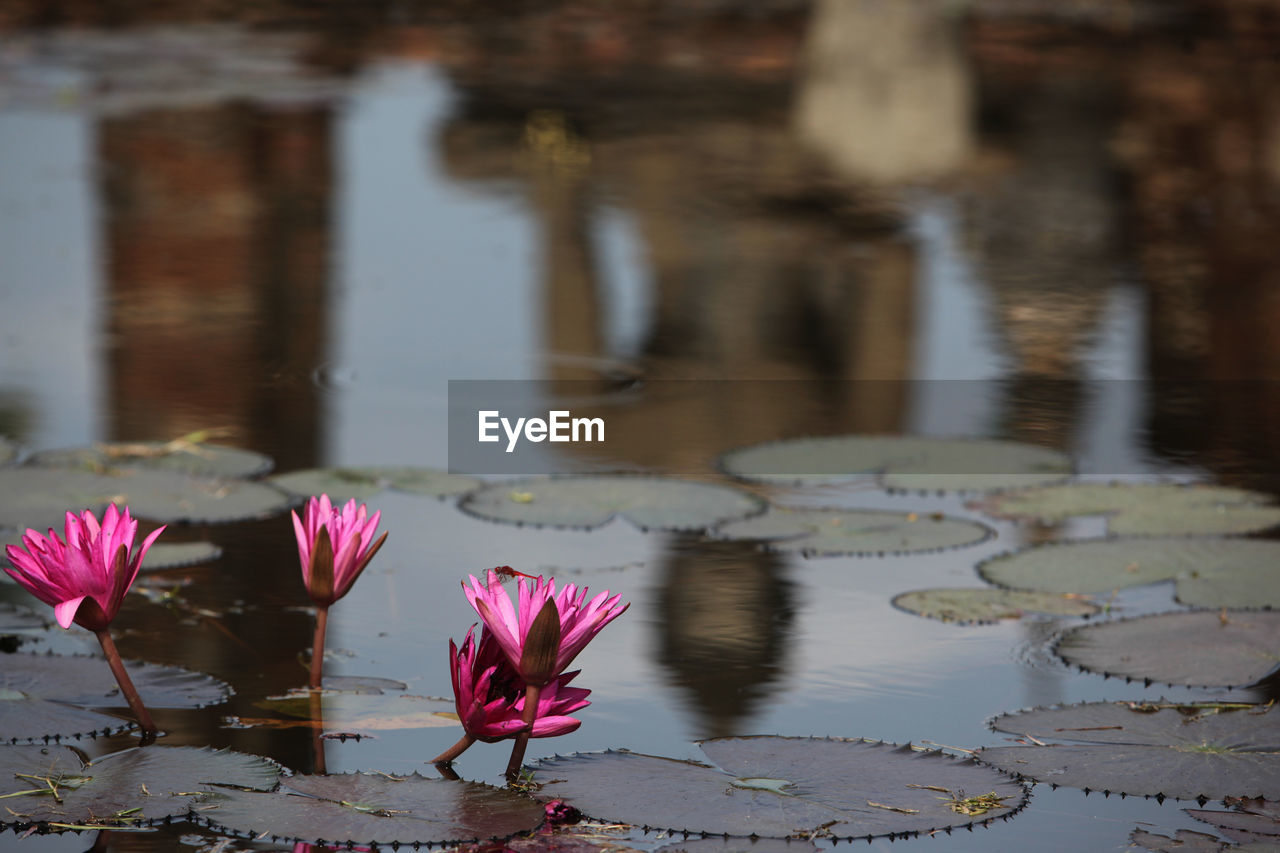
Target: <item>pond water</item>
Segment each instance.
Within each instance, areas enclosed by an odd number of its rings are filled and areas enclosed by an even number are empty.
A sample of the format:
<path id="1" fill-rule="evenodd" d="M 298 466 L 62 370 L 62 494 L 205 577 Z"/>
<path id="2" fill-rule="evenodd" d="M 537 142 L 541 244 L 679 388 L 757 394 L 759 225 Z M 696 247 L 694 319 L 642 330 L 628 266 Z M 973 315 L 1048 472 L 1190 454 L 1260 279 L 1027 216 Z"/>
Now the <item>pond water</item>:
<path id="1" fill-rule="evenodd" d="M 449 428 L 451 380 L 517 380 L 539 406 L 587 398 L 608 411 L 609 443 L 543 451 L 534 464 L 561 473 L 618 469 L 729 483 L 716 461 L 727 450 L 785 437 L 853 433 L 999 438 L 1065 451 L 1085 479 L 1210 481 L 1274 492 L 1280 277 L 1273 240 L 1280 221 L 1280 26 L 1264 10 L 1215 4 L 1072 4 L 1070 13 L 1033 4 L 801 3 L 606 6 L 568 2 L 515 7 L 501 20 L 459 8 L 304 12 L 271 3 L 208 20 L 178 7 L 107 13 L 32 0 L 0 19 L 0 432 L 29 451 L 220 430 L 220 441 L 272 455 L 278 472 L 321 466 L 456 464 Z M 399 679 L 416 695 L 450 696 L 447 648 L 476 620 L 457 583 L 496 564 L 620 593 L 632 606 L 579 656 L 580 684 L 594 691 L 578 732 L 530 744 L 528 759 L 611 748 L 697 759 L 696 739 L 747 734 L 836 736 L 971 749 L 1010 742 L 986 722 L 1006 710 L 1093 700 L 1270 700 L 1267 689 L 1197 690 L 1103 678 L 1068 667 L 1049 648 L 1072 618 L 960 626 L 917 617 L 889 604 L 908 589 L 984 586 L 974 566 L 992 555 L 1049 540 L 1102 535 L 1097 517 L 1047 527 L 990 520 L 955 496 L 833 486 L 760 488 L 776 504 L 878 508 L 980 519 L 995 535 L 975 546 L 902 557 L 805 557 L 612 521 L 595 531 L 538 529 L 487 522 L 444 500 L 387 491 L 370 499 L 390 537 L 362 579 L 330 612 L 328 674 Z M 233 747 L 308 773 L 318 762 L 307 730 L 248 726 L 265 698 L 305 684 L 312 623 L 287 514 L 248 523 L 170 527 L 162 541 L 213 541 L 225 550 L 217 562 L 163 573 L 186 584 L 168 603 L 131 595 L 114 627 L 124 656 L 209 672 L 236 689 L 225 705 L 156 713 L 167 743 Z M 1028 807 L 1010 821 L 942 837 L 871 841 L 871 850 L 1124 850 L 1133 830 L 1212 832 L 1176 803 L 1036 785 Z M 427 761 L 458 739 L 456 727 L 377 730 L 371 738 L 323 744 L 327 772 L 434 773 Z M 98 850 L 275 849 L 183 823 L 146 832 L 112 832 Z M 1122 617 L 1180 609 L 1169 582 L 1116 594 L 1108 612 Z M 463 777 L 501 784 L 507 749 L 478 743 L 456 763 Z M 1 835 L 0 849 L 82 851 L 91 837 Z M 76 628 L 42 647 L 94 653 L 94 637 Z M 93 756 L 125 748 L 137 739 L 121 735 L 79 744 Z M 671 839 L 636 830 L 618 843 L 649 850 Z"/>

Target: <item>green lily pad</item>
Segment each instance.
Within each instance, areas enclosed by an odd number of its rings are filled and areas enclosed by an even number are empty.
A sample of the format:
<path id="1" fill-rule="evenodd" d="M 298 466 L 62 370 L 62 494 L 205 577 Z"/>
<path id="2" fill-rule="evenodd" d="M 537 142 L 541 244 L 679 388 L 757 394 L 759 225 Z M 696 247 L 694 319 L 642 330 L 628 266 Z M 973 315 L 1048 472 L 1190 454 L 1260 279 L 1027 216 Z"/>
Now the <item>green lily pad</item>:
<path id="1" fill-rule="evenodd" d="M 45 619 L 29 608 L 8 602 L 0 602 L 0 653 L 13 653 L 20 646 L 48 630 L 53 623 Z M 4 678 L 0 675 L 0 685 Z"/>
<path id="2" fill-rule="evenodd" d="M 1204 607 L 1280 607 L 1280 574 L 1274 570 L 1280 559 L 1280 541 L 1220 538 L 1158 537 L 1154 538 L 1085 540 L 1040 545 L 992 558 L 977 566 L 981 577 L 1003 587 L 1062 593 L 1103 594 L 1116 590 L 1176 579 L 1177 598 L 1184 603 Z"/>
<path id="3" fill-rule="evenodd" d="M 729 539 L 759 539 L 768 550 L 814 556 L 903 554 L 942 550 L 976 544 L 991 536 L 993 531 L 979 523 L 939 515 L 831 508 L 789 508 L 772 506 L 763 515 L 724 524 L 715 529 L 716 534 Z"/>
<path id="4" fill-rule="evenodd" d="M 975 755 L 980 762 L 1042 783 L 1115 793 L 1188 799 L 1217 799 L 1229 796 L 1280 798 L 1280 712 L 1269 706 L 1219 703 L 1178 705 L 1105 702 L 1035 710 L 999 716 L 992 724 L 993 729 L 1041 741 L 1069 740 L 1083 743 L 993 747 L 982 748 Z"/>
<path id="5" fill-rule="evenodd" d="M 1067 662 L 1087 670 L 1114 676 L 1188 686 L 1244 686 L 1257 682 L 1280 666 L 1280 611 L 1199 611 L 1153 615 L 1077 628 L 1065 635 L 1057 645 L 1057 653 Z"/>
<path id="6" fill-rule="evenodd" d="M 88 708 L 126 708 L 125 702 L 105 660 L 91 657 L 38 654 L 13 654 L 4 656 L 0 674 L 0 689 L 5 691 L 5 701 L 0 701 L 0 744 L 101 734 L 130 727 L 130 720 L 99 714 L 79 713 Z M 126 667 L 145 705 L 151 708 L 198 708 L 224 701 L 232 694 L 229 686 L 209 676 L 177 667 L 129 661 Z"/>
<path id="7" fill-rule="evenodd" d="M 618 751 L 557 757 L 536 764 L 540 796 L 562 799 L 595 819 L 680 831 L 774 838 L 822 836 L 841 839 L 915 833 L 983 823 L 1013 814 L 1024 804 L 1025 792 L 1020 785 L 969 760 L 903 746 L 855 739 L 761 737 L 719 738 L 699 744 L 713 765 Z"/>
<path id="8" fill-rule="evenodd" d="M 269 517 L 287 509 L 296 499 L 266 485 L 238 480 L 217 480 L 193 477 L 171 471 L 122 469 L 111 475 L 71 469 L 23 466 L 0 469 L 0 526 L 18 529 L 33 528 L 62 530 L 67 510 L 78 512 L 87 508 L 99 513 L 110 502 L 128 506 L 135 517 L 162 523 L 190 522 L 217 523 Z"/>
<path id="9" fill-rule="evenodd" d="M 143 825 L 167 818 L 184 816 L 220 785 L 259 789 L 275 787 L 279 778 L 279 767 L 265 758 L 224 750 L 192 747 L 151 745 L 105 756 L 86 764 L 77 750 L 64 746 L 10 746 L 0 750 L 0 795 L 6 808 L 0 811 L 0 825 L 50 824 L 53 828 L 87 828 Z"/>
<path id="10" fill-rule="evenodd" d="M 1170 536 L 1242 534 L 1261 531 L 1280 525 L 1280 506 L 1274 505 L 1267 494 L 1227 487 L 1167 484 L 1111 484 L 1077 483 L 1028 489 L 992 496 L 976 506 L 992 516 L 1017 520 L 1038 520 L 1043 523 L 1058 523 L 1074 516 L 1108 515 L 1108 531 L 1114 535 Z"/>
<path id="11" fill-rule="evenodd" d="M 217 799 L 215 808 L 199 811 L 198 817 L 220 831 L 260 839 L 304 841 L 317 844 L 400 845 L 457 843 L 504 837 L 534 829 L 543 821 L 544 807 L 534 800 L 506 790 L 471 782 L 408 776 L 375 775 L 358 773 L 328 776 L 297 776 L 287 779 L 279 792 L 267 793 L 224 791 Z"/>
<path id="12" fill-rule="evenodd" d="M 339 691 L 327 688 L 320 693 L 320 718 L 325 732 L 357 733 L 371 731 L 454 726 L 460 725 L 453 700 L 396 693 L 362 691 Z M 274 696 L 255 703 L 256 707 L 297 718 L 312 719 L 314 714 L 312 691 L 300 689 L 281 696 Z"/>
<path id="13" fill-rule="evenodd" d="M 170 442 L 99 443 L 89 447 L 41 451 L 28 458 L 28 464 L 52 467 L 78 469 L 107 474 L 114 469 L 145 469 L 171 471 L 195 476 L 223 478 L 246 478 L 259 476 L 271 470 L 274 464 L 270 457 L 249 450 L 178 440 Z"/>
<path id="14" fill-rule="evenodd" d="M 205 542 L 170 543 L 156 542 L 148 550 L 143 561 L 142 570 L 153 570 L 179 568 L 213 562 L 221 557 L 222 549 L 213 543 Z"/>
<path id="15" fill-rule="evenodd" d="M 947 622 L 974 623 L 992 623 L 1007 619 L 1018 619 L 1029 613 L 1057 616 L 1084 617 L 1096 614 L 1101 608 L 1090 600 L 1063 594 L 982 588 L 937 588 L 911 591 L 896 596 L 891 603 L 896 607 L 915 614 Z"/>
<path id="16" fill-rule="evenodd" d="M 198 565 L 215 561 L 222 555 L 222 549 L 213 543 L 202 542 L 171 543 L 158 541 L 149 548 L 145 557 L 142 568 L 146 570 L 158 570 Z M 22 547 L 22 533 L 16 532 L 0 533 L 0 567 L 11 565 L 5 549 L 6 544 Z M 0 582 L 6 582 L 11 580 L 7 574 L 0 573 Z M 54 527 L 59 536 L 63 535 L 63 524 Z"/>
<path id="17" fill-rule="evenodd" d="M 730 451 L 720 458 L 721 469 L 735 477 L 755 482 L 807 485 L 823 485 L 873 478 L 889 489 L 921 491 L 997 491 L 1059 481 L 1071 475 L 1071 459 L 1058 451 L 1009 441 L 892 436 L 843 435 L 778 441 Z"/>
<path id="18" fill-rule="evenodd" d="M 470 477 L 433 469 L 401 466 L 397 467 L 352 467 L 304 469 L 274 476 L 269 481 L 290 494 L 305 497 L 328 494 L 333 501 L 341 503 L 351 499 L 363 502 L 387 489 L 441 498 L 458 495 L 472 490 L 480 485 L 480 481 Z"/>
<path id="19" fill-rule="evenodd" d="M 1275 850 L 1274 846 L 1280 839 L 1280 809 L 1275 802 L 1253 799 L 1239 799 L 1234 801 L 1235 811 L 1225 811 L 1198 809 L 1185 809 L 1189 816 L 1212 825 L 1225 836 L 1243 845 L 1260 844 L 1273 845 L 1268 849 Z"/>
<path id="20" fill-rule="evenodd" d="M 680 530 L 702 530 L 726 521 L 755 515 L 764 511 L 766 503 L 753 495 L 729 487 L 664 478 L 633 476 L 582 476 L 519 481 L 493 484 L 472 492 L 461 501 L 460 509 L 484 519 L 527 525 L 591 529 L 604 524 L 618 515 L 643 529 Z"/>
<path id="21" fill-rule="evenodd" d="M 1182 829 L 1176 831 L 1174 837 L 1165 836 L 1139 829 L 1130 834 L 1130 840 L 1133 845 L 1157 853 L 1223 853 L 1228 850 L 1232 853 L 1246 853 L 1245 848 L 1224 845 L 1215 835 Z M 1265 850 L 1274 851 L 1275 847 L 1266 847 Z"/>

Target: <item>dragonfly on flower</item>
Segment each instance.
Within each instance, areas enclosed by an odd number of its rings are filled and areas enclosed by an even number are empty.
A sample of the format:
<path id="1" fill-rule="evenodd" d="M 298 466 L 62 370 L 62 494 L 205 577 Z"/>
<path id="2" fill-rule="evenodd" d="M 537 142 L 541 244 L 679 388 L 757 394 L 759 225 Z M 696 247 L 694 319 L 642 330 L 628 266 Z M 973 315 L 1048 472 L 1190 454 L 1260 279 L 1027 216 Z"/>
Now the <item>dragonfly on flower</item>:
<path id="1" fill-rule="evenodd" d="M 542 577 L 541 575 L 535 576 L 516 570 L 509 566 L 499 566 L 492 570 L 497 577 L 499 583 L 505 588 L 518 578 L 525 578 L 536 583 Z"/>

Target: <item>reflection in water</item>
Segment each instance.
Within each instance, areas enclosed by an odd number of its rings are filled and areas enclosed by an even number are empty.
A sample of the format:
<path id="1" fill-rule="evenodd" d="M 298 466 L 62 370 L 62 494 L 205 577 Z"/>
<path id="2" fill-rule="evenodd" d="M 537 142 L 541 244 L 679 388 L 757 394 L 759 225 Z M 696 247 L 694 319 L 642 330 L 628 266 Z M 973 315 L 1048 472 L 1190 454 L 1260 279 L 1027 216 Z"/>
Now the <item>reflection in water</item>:
<path id="1" fill-rule="evenodd" d="M 1089 357 L 1122 284 L 1132 294 L 1134 367 L 1141 375 L 1186 382 L 1137 388 L 1147 427 L 1116 439 L 1127 447 L 1273 486 L 1280 445 L 1280 399 L 1269 384 L 1224 389 L 1219 380 L 1280 374 L 1280 282 L 1273 241 L 1280 230 L 1280 73 L 1268 3 L 1163 3 L 1159 27 L 1074 5 L 1066 16 L 1042 15 L 1038 3 L 968 3 L 958 18 L 923 0 L 772 0 L 745 13 L 726 4 L 564 2 L 517 4 L 498 17 L 462 4 L 305 11 L 287 2 L 221 6 L 218 13 L 291 31 L 288 44 L 237 32 L 86 32 L 0 54 L 0 127 L 46 143 L 57 132 L 9 108 L 71 112 L 100 162 L 23 160 L 102 176 L 83 221 L 102 211 L 102 237 L 41 225 L 81 258 L 102 258 L 102 289 L 56 295 L 78 307 L 52 318 L 25 309 L 50 291 L 23 286 L 0 291 L 0 430 L 47 447 L 53 423 L 104 421 L 94 439 L 170 438 L 197 428 L 234 427 L 239 442 L 275 455 L 281 466 L 419 460 L 446 375 L 508 379 L 539 363 L 550 381 L 597 378 L 593 365 L 624 358 L 628 376 L 754 382 L 640 383 L 609 420 L 619 464 L 705 475 L 724 448 L 803 433 L 898 432 L 917 422 L 953 432 L 971 390 L 924 394 L 921 381 L 963 375 L 978 346 L 921 364 L 921 317 L 944 313 L 924 334 L 982 343 L 1003 356 L 991 435 L 1074 448 L 1110 398 L 1094 391 Z M 297 731 L 220 729 L 220 714 L 254 716 L 253 701 L 302 683 L 310 627 L 287 526 L 277 519 L 176 534 L 216 540 L 227 552 L 217 565 L 177 571 L 189 609 L 128 601 L 122 614 L 124 652 L 208 670 L 238 687 L 231 705 L 198 717 L 172 715 L 174 739 L 265 753 L 301 770 L 319 767 L 324 747 Z M 815 589 L 810 578 L 783 579 L 783 561 L 746 546 L 680 536 L 658 561 L 654 610 L 659 667 L 696 708 L 700 736 L 746 732 L 780 689 L 799 594 Z M 0 27 L 199 19 L 207 6 L 15 2 L 0 12 Z M 962 318 L 923 302 L 937 294 L 919 210 L 948 210 L 935 227 L 968 258 L 977 309 Z M 1135 688 L 1093 682 L 1040 659 L 1013 664 L 1016 695 L 1038 703 Z M 617 261 L 605 248 L 603 216 L 627 223 L 626 275 L 645 291 L 626 352 L 610 350 Z M 387 635 L 362 632 L 352 669 L 382 665 L 367 649 L 375 634 L 390 668 L 416 669 L 427 625 Z M 354 747 L 328 743 L 330 766 L 366 766 L 399 754 L 408 734 Z M 898 691 L 887 714 L 984 738 L 982 725 L 904 703 Z M 415 86 L 425 57 L 435 64 L 417 103 L 352 85 L 340 113 L 338 91 L 360 77 Z M 901 583 L 972 581 L 962 554 L 946 571 L 908 560 Z M 19 283 L 69 274 L 11 237 L 5 255 L 29 253 Z M 364 373 L 355 381 L 340 340 L 360 322 Z M 999 659 L 1008 638 L 982 629 L 965 635 L 975 652 Z M 14 328 L 37 326 L 40 345 L 78 356 L 64 373 Z M 0 215 L 40 224 L 44 198 L 34 191 Z M 327 95 L 295 84 L 307 65 L 337 75 Z M 876 664 L 894 660 L 891 634 L 855 651 Z M 805 618 L 844 627 L 835 605 L 819 599 Z M 859 689 L 844 672 L 823 686 L 839 703 Z M 390 594 L 359 616 L 374 624 L 403 604 Z M 358 426 L 333 459 L 323 449 L 345 420 Z M 386 571 L 387 586 L 425 561 L 415 553 Z M 70 404 L 56 413 L 40 386 L 52 378 Z M 1048 622 L 1021 629 L 1030 647 L 1045 648 Z M 897 575 L 859 603 L 885 607 Z M 139 52 L 173 59 L 129 74 Z M 57 73 L 97 80 L 60 93 Z M 196 70 L 177 88 L 158 68 Z M 1016 535 L 1035 542 L 1060 531 L 1034 527 Z M 430 566 L 442 578 L 485 566 Z M 431 674 L 395 672 L 439 692 Z M 646 584 L 643 567 L 627 567 L 625 582 Z M 209 66 L 183 61 L 197 41 Z M 908 676 L 920 684 L 936 673 L 922 664 Z M 118 833 L 112 847 L 147 844 Z M 406 150 L 423 171 L 409 176 Z"/>
<path id="2" fill-rule="evenodd" d="M 656 604 L 659 630 L 658 661 L 671 675 L 671 681 L 689 696 L 701 720 L 696 734 L 706 738 L 748 733 L 750 719 L 762 701 L 779 688 L 778 681 L 785 669 L 788 640 L 795 614 L 791 582 L 782 577 L 785 559 L 762 551 L 753 543 L 713 542 L 689 535 L 673 537 L 665 553 Z"/>
<path id="3" fill-rule="evenodd" d="M 270 448 L 284 470 L 314 464 L 321 436 L 316 390 L 306 382 L 272 382 L 274 377 L 303 377 L 323 356 L 331 178 L 328 106 L 270 110 L 245 104 L 127 113 L 101 122 L 99 150 L 110 167 L 106 173 L 110 370 L 109 438 L 120 441 L 175 436 L 213 427 L 230 429 L 238 443 Z M 226 382 L 229 374 L 249 381 Z"/>
<path id="4" fill-rule="evenodd" d="M 963 166 L 972 146 L 972 81 L 959 31 L 960 18 L 955 9 L 925 0 L 817 0 L 811 15 L 796 100 L 795 125 L 800 136 L 838 170 L 852 180 L 890 184 L 915 183 L 943 176 Z"/>

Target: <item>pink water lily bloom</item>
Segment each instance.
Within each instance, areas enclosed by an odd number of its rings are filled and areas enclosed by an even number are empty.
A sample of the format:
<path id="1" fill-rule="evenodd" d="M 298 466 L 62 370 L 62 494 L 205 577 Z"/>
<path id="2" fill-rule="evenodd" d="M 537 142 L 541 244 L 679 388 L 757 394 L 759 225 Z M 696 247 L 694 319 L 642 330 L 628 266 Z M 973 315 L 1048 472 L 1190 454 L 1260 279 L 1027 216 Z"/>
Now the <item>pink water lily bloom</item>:
<path id="1" fill-rule="evenodd" d="M 66 513 L 65 542 L 51 527 L 46 536 L 30 528 L 22 538 L 22 546 L 10 545 L 6 547 L 7 556 L 13 567 L 4 570 L 38 599 L 53 606 L 56 620 L 61 627 L 68 628 L 74 623 L 94 632 L 104 631 L 117 614 L 125 595 L 135 578 L 147 551 L 165 528 L 161 527 L 146 537 L 137 549 L 133 548 L 138 525 L 131 517 L 127 506 L 122 512 L 113 503 L 107 507 L 100 524 L 92 511 L 86 510 L 78 516 L 70 512 Z"/>
<path id="2" fill-rule="evenodd" d="M 480 642 L 476 644 L 473 625 L 459 648 L 450 640 L 450 665 L 457 711 L 467 736 L 488 743 L 516 737 L 527 725 L 522 719 L 526 698 L 526 685 L 508 663 L 502 650 L 491 633 L 482 630 Z M 578 672 L 558 675 L 541 690 L 537 703 L 537 713 L 530 736 L 535 738 L 552 737 L 572 732 L 580 726 L 580 721 L 568 715 L 588 705 L 589 690 L 567 686 Z"/>
<path id="3" fill-rule="evenodd" d="M 518 610 L 514 605 L 494 570 L 490 570 L 483 585 L 473 574 L 463 586 L 466 596 L 506 655 L 508 661 L 526 681 L 534 681 L 521 665 L 530 628 L 547 601 L 553 601 L 560 617 L 560 641 L 552 676 L 562 673 L 589 642 L 610 622 L 628 609 L 630 604 L 621 604 L 621 594 L 611 596 L 607 590 L 586 601 L 587 589 L 568 583 L 557 593 L 554 579 L 537 578 L 526 584 L 527 575 L 518 577 Z M 507 567 L 500 567 L 506 573 L 514 573 Z"/>
<path id="4" fill-rule="evenodd" d="M 291 512 L 299 553 L 304 582 L 311 597 L 318 606 L 327 607 L 346 594 L 386 539 L 386 532 L 374 542 L 374 537 L 381 513 L 377 511 L 370 517 L 364 504 L 357 505 L 354 499 L 348 501 L 340 511 L 332 505 L 327 494 L 309 499 L 301 520 L 296 512 Z"/>

